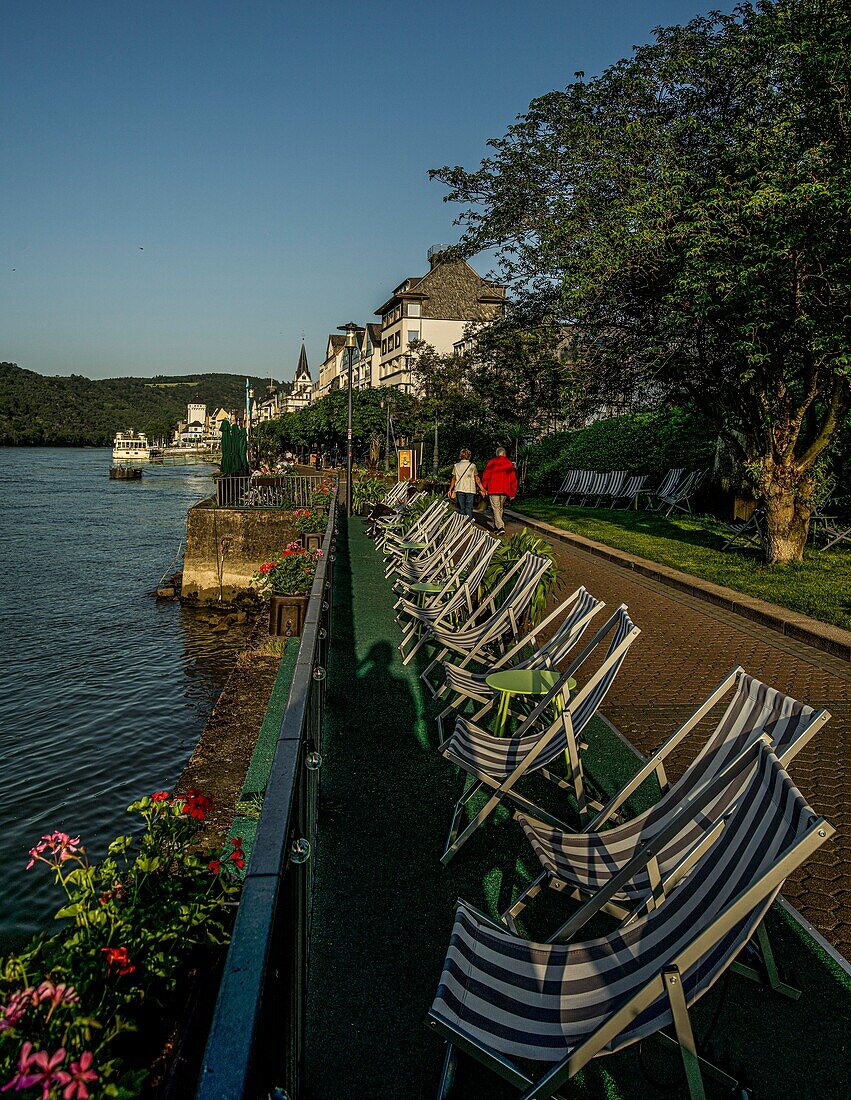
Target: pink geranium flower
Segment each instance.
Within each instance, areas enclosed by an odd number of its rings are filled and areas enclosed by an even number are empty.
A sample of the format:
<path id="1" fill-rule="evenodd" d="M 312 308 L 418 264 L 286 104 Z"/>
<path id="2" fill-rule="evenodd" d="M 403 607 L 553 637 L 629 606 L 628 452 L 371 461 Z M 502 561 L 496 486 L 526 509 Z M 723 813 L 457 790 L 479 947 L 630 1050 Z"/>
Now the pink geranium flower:
<path id="1" fill-rule="evenodd" d="M 70 1072 L 62 1071 L 60 1075 L 60 1084 L 65 1086 L 62 1095 L 65 1100 L 89 1100 L 90 1094 L 88 1085 L 98 1079 L 98 1075 L 92 1067 L 93 1059 L 91 1052 L 87 1051 L 81 1055 L 79 1062 L 71 1062 Z"/>
<path id="2" fill-rule="evenodd" d="M 33 867 L 36 862 L 40 861 L 52 866 L 56 866 L 76 856 L 80 850 L 80 837 L 72 838 L 66 833 L 60 832 L 43 835 L 40 842 L 28 853 L 32 857 L 26 868 L 28 870 Z"/>
<path id="3" fill-rule="evenodd" d="M 20 1051 L 16 1075 L 0 1091 L 6 1091 L 14 1087 L 17 1091 L 41 1085 L 42 1091 L 42 1100 L 49 1100 L 51 1090 L 54 1083 L 64 1084 L 65 1073 L 59 1069 L 66 1056 L 65 1048 L 59 1048 L 52 1056 L 45 1050 L 32 1055 L 32 1043 L 25 1042 Z"/>

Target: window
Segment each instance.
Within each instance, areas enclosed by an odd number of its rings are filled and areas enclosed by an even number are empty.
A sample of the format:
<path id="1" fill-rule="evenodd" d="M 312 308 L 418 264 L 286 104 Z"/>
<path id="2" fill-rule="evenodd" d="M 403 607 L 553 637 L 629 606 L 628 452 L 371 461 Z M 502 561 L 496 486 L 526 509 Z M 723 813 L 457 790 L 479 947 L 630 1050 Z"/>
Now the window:
<path id="1" fill-rule="evenodd" d="M 401 334 L 397 331 L 395 334 L 394 348 L 399 348 L 401 341 Z"/>
<path id="2" fill-rule="evenodd" d="M 418 341 L 420 337 L 419 330 L 415 329 L 412 330 L 408 329 L 408 344 Z"/>
<path id="3" fill-rule="evenodd" d="M 387 340 L 383 338 L 382 343 L 382 355 L 386 354 L 387 348 Z"/>
<path id="4" fill-rule="evenodd" d="M 421 317 L 421 304 L 418 302 L 407 302 L 407 315 L 410 317 Z"/>

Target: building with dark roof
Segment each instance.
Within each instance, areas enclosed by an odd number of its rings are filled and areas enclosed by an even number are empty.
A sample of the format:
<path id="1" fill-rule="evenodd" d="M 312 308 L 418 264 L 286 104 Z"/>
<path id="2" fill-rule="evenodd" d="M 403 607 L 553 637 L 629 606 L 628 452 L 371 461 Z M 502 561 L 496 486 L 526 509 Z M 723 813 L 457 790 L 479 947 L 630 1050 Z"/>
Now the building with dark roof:
<path id="1" fill-rule="evenodd" d="M 378 376 L 373 385 L 411 389 L 410 345 L 419 340 L 431 345 L 440 354 L 451 353 L 455 344 L 463 339 L 466 326 L 473 321 L 490 321 L 501 315 L 505 304 L 505 287 L 485 280 L 465 261 L 448 258 L 440 248 L 429 249 L 430 270 L 423 276 L 411 276 L 401 282 L 386 301 L 374 312 L 381 317 L 380 335 L 381 339 Z"/>

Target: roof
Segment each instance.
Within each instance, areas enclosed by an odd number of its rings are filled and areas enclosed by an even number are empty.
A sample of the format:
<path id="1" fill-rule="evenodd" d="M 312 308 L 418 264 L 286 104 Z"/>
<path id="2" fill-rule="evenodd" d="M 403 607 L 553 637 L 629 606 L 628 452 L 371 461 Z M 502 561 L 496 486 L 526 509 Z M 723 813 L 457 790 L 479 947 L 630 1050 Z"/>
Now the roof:
<path id="1" fill-rule="evenodd" d="M 447 296 L 456 299 L 456 304 L 465 298 L 469 302 L 490 303 L 503 302 L 505 298 L 505 287 L 483 279 L 467 261 L 462 259 L 442 261 L 436 259 L 427 275 L 404 279 L 395 289 L 392 296 L 374 312 L 381 316 L 402 298 L 427 300 L 435 298 L 434 305 L 439 309 L 445 309 Z M 437 316 L 454 318 L 455 312 L 440 312 Z M 475 315 L 461 319 L 479 319 Z"/>
<path id="2" fill-rule="evenodd" d="M 296 380 L 303 377 L 312 380 L 308 364 L 304 341 L 302 340 L 296 371 L 294 376 Z"/>

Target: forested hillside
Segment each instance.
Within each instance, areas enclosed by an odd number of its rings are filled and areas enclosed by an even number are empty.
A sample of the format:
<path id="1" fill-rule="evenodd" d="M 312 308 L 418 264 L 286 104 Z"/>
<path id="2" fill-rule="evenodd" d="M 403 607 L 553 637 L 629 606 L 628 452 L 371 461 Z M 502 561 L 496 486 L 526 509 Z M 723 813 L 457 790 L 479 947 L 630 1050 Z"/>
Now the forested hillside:
<path id="1" fill-rule="evenodd" d="M 110 445 L 117 431 L 126 429 L 143 430 L 152 438 L 169 435 L 175 423 L 185 417 L 187 402 L 205 403 L 209 412 L 218 407 L 243 408 L 245 401 L 245 374 L 202 374 L 183 377 L 177 376 L 132 377 L 92 380 L 79 375 L 63 376 L 43 376 L 9 363 L 0 363 L 0 445 Z M 258 398 L 264 397 L 268 380 L 252 377 L 250 381 Z"/>

